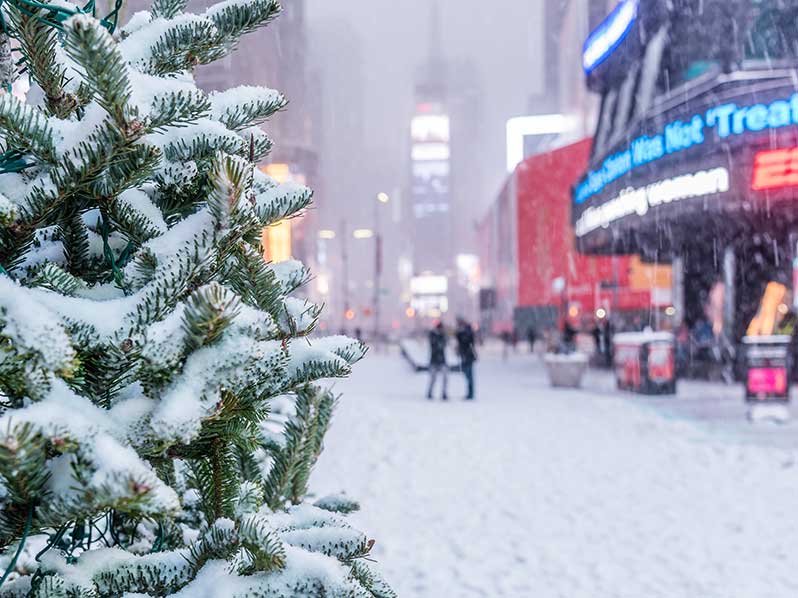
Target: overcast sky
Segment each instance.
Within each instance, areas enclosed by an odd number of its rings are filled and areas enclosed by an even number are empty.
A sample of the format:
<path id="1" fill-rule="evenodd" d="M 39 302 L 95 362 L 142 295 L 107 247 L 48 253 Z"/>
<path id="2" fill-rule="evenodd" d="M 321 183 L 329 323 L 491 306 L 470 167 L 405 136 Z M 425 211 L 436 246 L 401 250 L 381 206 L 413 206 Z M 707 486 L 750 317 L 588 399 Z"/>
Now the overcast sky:
<path id="1" fill-rule="evenodd" d="M 510 117 L 526 113 L 530 94 L 539 92 L 542 81 L 541 30 L 542 0 L 440 0 L 443 48 L 447 57 L 472 59 L 476 65 L 483 83 L 484 122 L 482 128 L 484 139 L 477 150 L 485 157 L 487 170 L 486 194 L 494 195 L 504 176 L 504 122 Z M 352 93 L 363 94 L 364 127 L 368 144 L 376 160 L 390 162 L 395 156 L 402 160 L 406 151 L 408 121 L 413 105 L 413 70 L 427 56 L 431 0 L 307 0 L 307 18 L 311 34 L 316 23 L 347 22 L 361 44 L 364 90 L 351 89 Z M 482 202 L 485 208 L 492 198 L 487 197 Z"/>

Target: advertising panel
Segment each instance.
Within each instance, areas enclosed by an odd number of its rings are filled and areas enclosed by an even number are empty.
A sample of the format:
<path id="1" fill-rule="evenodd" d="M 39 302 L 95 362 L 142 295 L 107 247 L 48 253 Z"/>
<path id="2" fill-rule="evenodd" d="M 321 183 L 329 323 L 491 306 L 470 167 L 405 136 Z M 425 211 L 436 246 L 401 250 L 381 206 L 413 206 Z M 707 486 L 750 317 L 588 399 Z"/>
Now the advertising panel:
<path id="1" fill-rule="evenodd" d="M 574 187 L 572 201 L 572 219 L 580 250 L 602 252 L 612 240 L 607 230 L 652 233 L 668 227 L 669 235 L 679 234 L 679 228 L 672 226 L 705 212 L 713 214 L 771 210 L 773 206 L 759 199 L 763 196 L 774 197 L 774 192 L 798 186 L 798 152 L 794 129 L 798 121 L 798 93 L 781 79 L 753 82 L 739 79 L 725 81 L 640 123 L 627 141 L 594 163 Z"/>
<path id="2" fill-rule="evenodd" d="M 435 216 L 437 214 L 445 214 L 449 211 L 450 145 L 450 123 L 448 115 L 444 114 L 442 106 L 423 104 L 418 107 L 419 113 L 411 120 L 411 188 L 413 212 L 415 218 L 422 219 Z"/>

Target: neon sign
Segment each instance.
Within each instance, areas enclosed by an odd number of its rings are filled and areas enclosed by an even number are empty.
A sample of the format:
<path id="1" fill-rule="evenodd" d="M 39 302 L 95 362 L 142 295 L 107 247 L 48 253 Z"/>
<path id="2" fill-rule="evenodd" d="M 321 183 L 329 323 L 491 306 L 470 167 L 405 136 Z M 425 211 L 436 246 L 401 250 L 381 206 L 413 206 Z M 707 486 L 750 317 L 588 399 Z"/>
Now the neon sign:
<path id="1" fill-rule="evenodd" d="M 756 153 L 754 160 L 753 180 L 751 186 L 752 190 L 762 190 L 798 186 L 798 148 L 776 150 Z"/>
<path id="2" fill-rule="evenodd" d="M 704 143 L 707 129 L 711 130 L 720 140 L 750 132 L 756 132 L 798 124 L 798 93 L 794 93 L 789 99 L 740 107 L 733 102 L 710 108 L 703 114 L 698 114 L 685 121 L 677 120 L 666 125 L 661 133 L 653 136 L 640 136 L 632 141 L 629 148 L 606 158 L 600 168 L 589 172 L 576 189 L 574 201 L 579 206 L 614 181 L 636 168 L 667 156 Z"/>
<path id="3" fill-rule="evenodd" d="M 722 167 L 681 175 L 653 183 L 641 188 L 627 188 L 614 198 L 600 205 L 590 207 L 581 214 L 575 225 L 576 236 L 581 237 L 598 228 L 607 228 L 612 222 L 633 214 L 644 216 L 651 208 L 680 201 L 691 198 L 711 195 L 728 191 L 730 187 L 728 170 Z"/>
<path id="4" fill-rule="evenodd" d="M 616 8 L 588 37 L 583 47 L 583 67 L 586 73 L 590 73 L 606 59 L 616 49 L 629 33 L 637 16 L 639 0 L 624 0 Z"/>

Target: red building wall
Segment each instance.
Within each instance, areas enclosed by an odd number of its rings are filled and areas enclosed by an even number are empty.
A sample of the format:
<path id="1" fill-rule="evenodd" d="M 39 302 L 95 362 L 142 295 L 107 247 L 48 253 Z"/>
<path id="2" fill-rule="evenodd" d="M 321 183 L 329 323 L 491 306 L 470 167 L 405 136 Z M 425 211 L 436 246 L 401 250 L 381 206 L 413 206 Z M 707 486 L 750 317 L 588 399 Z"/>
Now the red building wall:
<path id="1" fill-rule="evenodd" d="M 646 309 L 650 303 L 650 292 L 630 290 L 630 259 L 625 257 L 586 257 L 576 252 L 573 228 L 571 222 L 571 186 L 586 171 L 592 139 L 586 139 L 569 146 L 527 158 L 515 171 L 515 181 L 517 221 L 516 238 L 517 272 L 517 305 L 523 307 L 560 305 L 564 297 L 555 291 L 552 283 L 562 276 L 566 282 L 566 299 L 581 304 L 584 313 L 593 311 L 601 305 L 623 310 Z"/>

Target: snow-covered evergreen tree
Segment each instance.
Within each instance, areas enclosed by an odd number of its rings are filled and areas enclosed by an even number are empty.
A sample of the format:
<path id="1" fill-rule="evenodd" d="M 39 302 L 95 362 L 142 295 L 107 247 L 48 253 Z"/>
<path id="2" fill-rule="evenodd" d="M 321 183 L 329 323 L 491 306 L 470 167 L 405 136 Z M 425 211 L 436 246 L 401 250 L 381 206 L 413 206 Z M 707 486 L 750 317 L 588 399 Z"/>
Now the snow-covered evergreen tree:
<path id="1" fill-rule="evenodd" d="M 0 379 L 0 575 L 0 597 L 198 596 L 209 597 L 393 597 L 368 558 L 372 542 L 343 518 L 358 505 L 338 495 L 307 503 L 308 476 L 319 454 L 336 399 L 316 381 L 347 375 L 366 350 L 361 343 L 343 337 L 311 338 L 319 308 L 290 295 L 308 280 L 309 272 L 299 263 L 266 264 L 259 248 L 260 230 L 307 208 L 312 192 L 300 185 L 278 184 L 253 166 L 272 146 L 258 125 L 286 105 L 283 95 L 267 88 L 245 87 L 207 94 L 195 87 L 191 69 L 231 53 L 239 37 L 269 23 L 281 10 L 276 0 L 226 0 L 197 15 L 185 12 L 185 0 L 155 0 L 149 12 L 136 13 L 124 28 L 115 27 L 119 6 L 106 18 L 93 17 L 93 1 L 82 8 L 67 1 L 6 0 L 2 5 L 4 35 L 0 36 L 0 76 L 8 90 L 17 70 L 33 84 L 24 101 L 7 92 L 0 95 Z"/>

